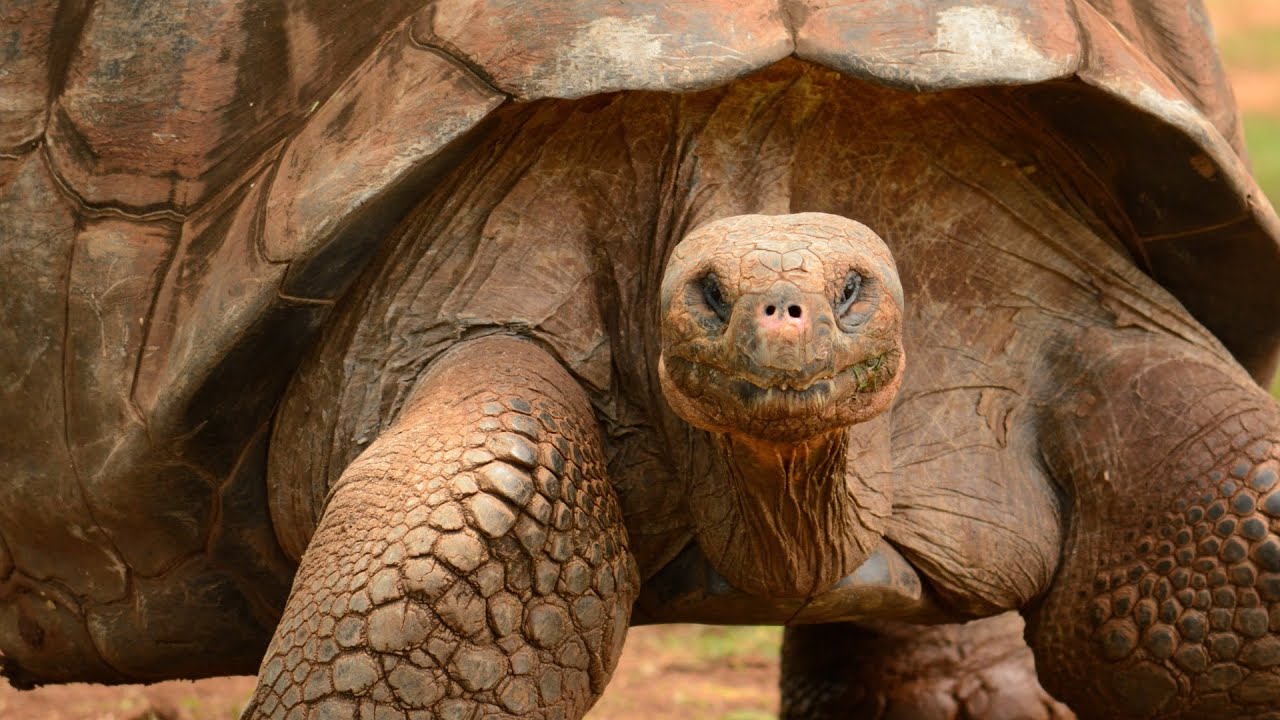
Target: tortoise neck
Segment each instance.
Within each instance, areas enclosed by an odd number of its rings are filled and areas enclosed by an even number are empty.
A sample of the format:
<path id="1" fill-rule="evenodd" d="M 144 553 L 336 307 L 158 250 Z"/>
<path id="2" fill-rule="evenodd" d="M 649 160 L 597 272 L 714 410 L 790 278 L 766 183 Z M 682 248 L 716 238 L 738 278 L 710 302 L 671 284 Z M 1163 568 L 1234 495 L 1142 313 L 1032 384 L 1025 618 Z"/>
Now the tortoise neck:
<path id="1" fill-rule="evenodd" d="M 800 442 L 775 443 L 729 433 L 713 436 L 723 471 L 697 481 L 690 497 L 699 544 L 716 570 L 738 589 L 753 594 L 771 597 L 807 597 L 828 588 L 857 569 L 880 537 L 867 521 L 865 507 L 854 491 L 863 484 L 849 482 L 860 457 L 878 461 L 876 431 L 888 432 L 883 423 L 874 423 L 876 428 L 845 429 Z"/>

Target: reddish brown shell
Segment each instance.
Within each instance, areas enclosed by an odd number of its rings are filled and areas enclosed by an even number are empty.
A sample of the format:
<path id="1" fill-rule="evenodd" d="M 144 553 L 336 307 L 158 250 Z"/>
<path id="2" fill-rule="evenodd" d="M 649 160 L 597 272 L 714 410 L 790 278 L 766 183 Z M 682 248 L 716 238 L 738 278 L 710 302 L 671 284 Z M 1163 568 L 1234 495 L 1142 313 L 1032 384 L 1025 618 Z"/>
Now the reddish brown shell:
<path id="1" fill-rule="evenodd" d="M 74 661 L 105 679 L 145 676 L 154 667 L 195 674 L 252 668 L 252 646 L 220 664 L 160 639 L 187 615 L 147 616 L 132 598 L 168 587 L 203 616 L 207 647 L 242 647 L 244 616 L 266 629 L 273 623 L 293 566 L 278 550 L 267 515 L 262 470 L 268 424 L 284 384 L 333 303 L 410 200 L 403 188 L 426 188 L 467 144 L 472 130 L 500 104 L 635 89 L 676 91 L 718 85 L 792 55 L 879 83 L 922 90 L 1009 85 L 1055 139 L 1078 155 L 1117 209 L 1106 218 L 1141 267 L 1173 292 L 1259 378 L 1270 376 L 1280 343 L 1279 222 L 1248 172 L 1233 104 L 1200 3 L 1181 0 L 985 0 L 820 2 L 816 0 L 630 0 L 440 0 L 431 3 L 346 1 L 165 3 L 10 0 L 0 14 L 0 144 L 0 388 L 0 651 L 53 678 L 61 672 L 56 648 L 80 655 L 89 643 L 53 636 L 36 652 L 9 643 L 26 629 L 76 615 L 97 652 Z M 112 638 L 132 631 L 158 640 L 148 650 L 113 650 Z"/>

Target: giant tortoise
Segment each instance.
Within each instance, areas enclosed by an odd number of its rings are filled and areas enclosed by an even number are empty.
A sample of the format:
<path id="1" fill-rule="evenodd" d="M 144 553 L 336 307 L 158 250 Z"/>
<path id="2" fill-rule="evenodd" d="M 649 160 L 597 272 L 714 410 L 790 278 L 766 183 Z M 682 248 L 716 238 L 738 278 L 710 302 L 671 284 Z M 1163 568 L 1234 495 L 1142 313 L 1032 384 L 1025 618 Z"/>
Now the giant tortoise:
<path id="1" fill-rule="evenodd" d="M 0 313 L 0 652 L 11 683 L 120 682 L 258 671 L 250 718 L 579 718 L 604 688 L 630 623 L 785 623 L 783 713 L 793 717 L 990 717 L 1061 712 L 1050 700 L 975 666 L 1021 656 L 953 652 L 968 680 L 907 691 L 915 654 L 981 645 L 1003 613 L 1020 610 L 1044 687 L 1083 717 L 1260 717 L 1280 701 L 1280 410 L 1262 388 L 1280 349 L 1280 223 L 1248 173 L 1232 98 L 1196 0 L 711 1 L 473 0 L 266 3 L 9 0 L 0 12 Z"/>

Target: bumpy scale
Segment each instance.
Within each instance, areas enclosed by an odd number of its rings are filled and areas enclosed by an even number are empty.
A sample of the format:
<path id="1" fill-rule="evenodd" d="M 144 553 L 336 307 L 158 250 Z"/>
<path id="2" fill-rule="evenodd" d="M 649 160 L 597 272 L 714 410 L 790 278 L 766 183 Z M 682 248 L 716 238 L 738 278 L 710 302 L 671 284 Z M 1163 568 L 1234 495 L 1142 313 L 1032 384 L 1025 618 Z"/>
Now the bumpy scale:
<path id="1" fill-rule="evenodd" d="M 1030 640 L 1049 688 L 1087 713 L 1180 718 L 1273 717 L 1280 700 L 1280 454 L 1280 410 L 1266 392 L 1168 340 L 1098 343 L 1096 338 L 1083 346 L 1089 364 L 1080 368 L 1081 384 L 1065 393 L 1046 433 L 1046 455 L 1074 483 L 1075 505 L 1063 573 L 1031 620 Z"/>
<path id="2" fill-rule="evenodd" d="M 343 473 L 302 562 L 287 609 L 262 665 L 258 687 L 245 718 L 357 717 L 468 718 L 497 713 L 513 717 L 579 718 L 603 688 L 617 661 L 638 583 L 616 498 L 604 477 L 598 436 L 585 397 L 562 368 L 534 345 L 514 338 L 473 340 L 454 349 L 425 377 L 396 424 Z"/>

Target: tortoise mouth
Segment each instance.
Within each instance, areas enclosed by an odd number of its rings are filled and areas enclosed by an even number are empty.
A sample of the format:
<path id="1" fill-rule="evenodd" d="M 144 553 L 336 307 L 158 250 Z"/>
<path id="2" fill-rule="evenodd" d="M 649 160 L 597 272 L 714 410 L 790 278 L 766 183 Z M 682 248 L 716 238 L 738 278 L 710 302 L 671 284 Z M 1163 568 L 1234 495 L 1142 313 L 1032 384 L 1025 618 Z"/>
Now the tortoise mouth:
<path id="1" fill-rule="evenodd" d="M 873 403 L 869 399 L 895 384 L 900 364 L 900 351 L 893 349 L 871 356 L 837 371 L 800 377 L 790 375 L 773 378 L 745 377 L 714 364 L 677 355 L 668 356 L 664 362 L 665 372 L 682 402 L 694 405 L 707 422 L 693 422 L 708 429 L 735 431 L 766 437 L 804 437 L 862 421 L 862 408 Z"/>
<path id="2" fill-rule="evenodd" d="M 790 404 L 803 404 L 830 401 L 837 390 L 849 389 L 854 393 L 875 391 L 892 377 L 888 361 L 889 352 L 885 352 L 854 364 L 843 370 L 806 378 L 780 377 L 772 382 L 747 379 L 731 379 L 730 385 L 734 393 L 746 404 L 753 406 L 769 405 L 773 403 Z M 728 380 L 729 375 L 711 365 L 706 367 Z"/>

